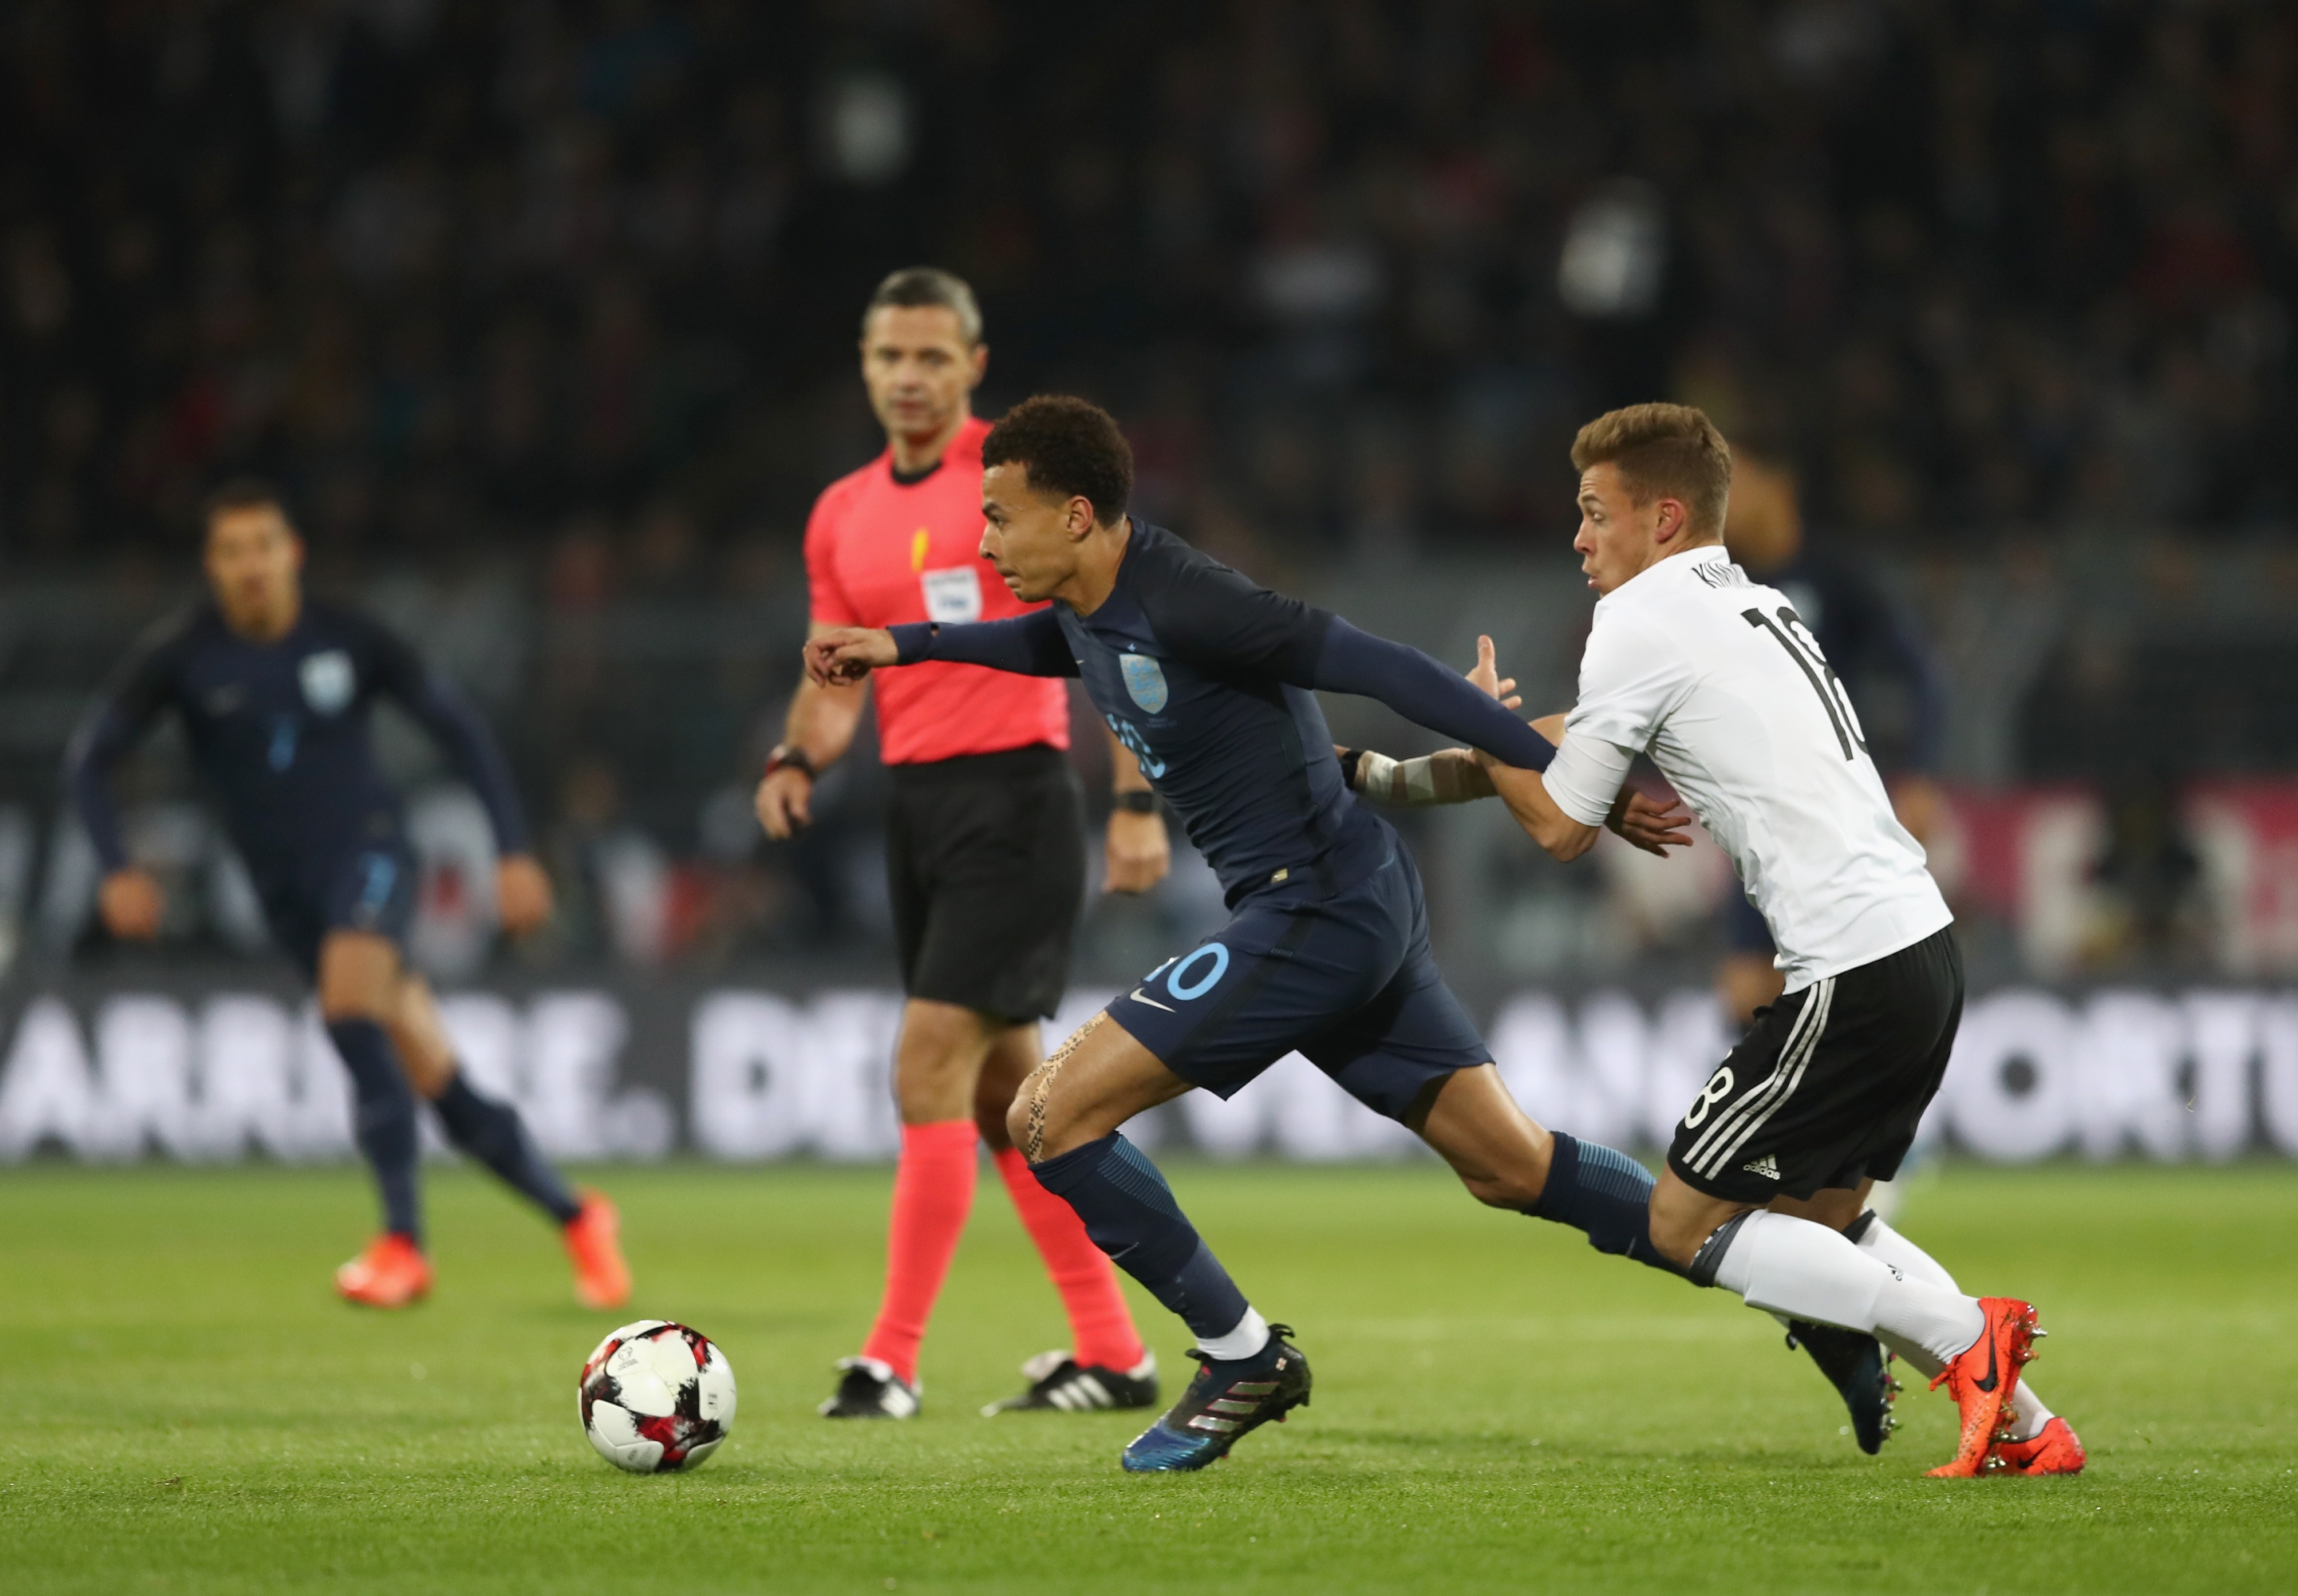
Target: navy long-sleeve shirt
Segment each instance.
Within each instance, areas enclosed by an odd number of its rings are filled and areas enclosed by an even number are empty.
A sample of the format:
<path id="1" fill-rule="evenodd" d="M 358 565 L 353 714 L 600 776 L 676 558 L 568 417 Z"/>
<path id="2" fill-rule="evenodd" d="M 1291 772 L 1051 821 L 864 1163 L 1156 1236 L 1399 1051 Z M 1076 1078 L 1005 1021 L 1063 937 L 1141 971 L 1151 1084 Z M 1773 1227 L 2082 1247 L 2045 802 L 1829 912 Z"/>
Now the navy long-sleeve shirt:
<path id="1" fill-rule="evenodd" d="M 444 681 L 426 668 L 406 642 L 361 613 L 307 600 L 291 632 L 275 642 L 257 642 L 231 632 L 211 600 L 196 603 L 157 626 L 129 656 L 70 742 L 64 774 L 72 802 L 107 872 L 128 863 L 109 781 L 112 769 L 162 712 L 173 708 L 184 721 L 194 762 L 219 800 L 226 829 L 258 878 L 397 837 L 402 825 L 399 800 L 376 765 L 370 730 L 372 708 L 382 695 L 394 699 L 442 745 L 485 806 L 500 851 L 526 852 L 527 832 L 506 766 L 487 728 Z"/>
<path id="2" fill-rule="evenodd" d="M 1163 529 L 1135 520 L 1111 597 L 1088 616 L 1060 601 L 1022 617 L 971 624 L 919 624 L 891 628 L 903 664 L 947 659 L 1032 674 L 1080 676 L 1090 697 L 1217 873 L 1231 903 L 1286 872 L 1349 856 L 1376 865 L 1385 848 L 1357 849 L 1385 836 L 1385 823 L 1358 805 L 1343 782 L 1314 688 L 1374 696 L 1411 720 L 1523 767 L 1546 768 L 1554 748 L 1505 707 L 1419 651 L 1360 632 L 1333 614 L 1259 587 Z"/>

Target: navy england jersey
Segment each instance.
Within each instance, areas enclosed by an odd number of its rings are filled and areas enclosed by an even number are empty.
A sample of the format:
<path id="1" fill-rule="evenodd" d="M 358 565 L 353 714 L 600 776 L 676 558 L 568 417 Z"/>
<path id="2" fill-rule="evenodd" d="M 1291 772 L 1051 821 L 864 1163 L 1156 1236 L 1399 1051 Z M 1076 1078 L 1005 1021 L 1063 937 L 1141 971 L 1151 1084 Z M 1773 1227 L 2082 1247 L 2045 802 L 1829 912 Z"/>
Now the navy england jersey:
<path id="1" fill-rule="evenodd" d="M 398 837 L 401 823 L 399 799 L 376 766 L 369 728 L 377 698 L 392 696 L 438 740 L 477 791 L 504 852 L 525 851 L 524 826 L 502 762 L 484 726 L 446 684 L 426 669 L 407 644 L 370 618 L 338 606 L 307 600 L 289 633 L 273 642 L 252 641 L 230 631 L 211 601 L 202 601 L 157 627 L 124 664 L 103 701 L 73 740 L 67 776 L 82 818 L 107 872 L 128 863 L 106 780 L 110 768 L 160 715 L 171 709 L 182 718 L 194 764 L 219 802 L 227 831 L 258 877 Z"/>
<path id="2" fill-rule="evenodd" d="M 1263 589 L 1165 530 L 1136 519 L 1112 593 L 1091 616 L 1080 616 L 1063 602 L 1052 607 L 1089 696 L 1214 869 L 1230 902 L 1287 872 L 1321 862 L 1345 866 L 1363 847 L 1366 868 L 1377 864 L 1389 829 L 1346 789 L 1320 706 L 1309 687 L 1332 615 Z"/>

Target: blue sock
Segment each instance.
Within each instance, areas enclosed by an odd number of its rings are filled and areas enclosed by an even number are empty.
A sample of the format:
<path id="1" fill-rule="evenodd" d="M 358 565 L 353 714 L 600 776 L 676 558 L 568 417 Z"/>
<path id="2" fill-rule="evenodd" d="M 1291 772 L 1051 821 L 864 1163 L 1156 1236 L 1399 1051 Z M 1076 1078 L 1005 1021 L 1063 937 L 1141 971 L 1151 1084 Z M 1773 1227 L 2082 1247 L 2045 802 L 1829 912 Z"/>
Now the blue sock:
<path id="1" fill-rule="evenodd" d="M 516 1109 L 473 1091 L 459 1067 L 444 1092 L 433 1104 L 451 1144 L 487 1165 L 497 1176 L 547 1211 L 562 1225 L 575 1218 L 581 1207 L 535 1146 Z"/>
<path id="2" fill-rule="evenodd" d="M 1183 1214 L 1163 1177 L 1144 1154 L 1115 1132 L 1031 1167 L 1041 1187 L 1069 1202 L 1095 1245 L 1202 1337 L 1218 1337 L 1236 1329 L 1249 1310 L 1245 1298 Z"/>
<path id="3" fill-rule="evenodd" d="M 1575 1227 L 1587 1234 L 1591 1245 L 1600 1252 L 1626 1257 L 1663 1271 L 1681 1275 L 1682 1269 L 1661 1254 L 1650 1241 L 1649 1228 L 1649 1200 L 1657 1181 L 1639 1162 L 1618 1150 L 1556 1131 L 1550 1170 L 1533 1216 Z"/>
<path id="4" fill-rule="evenodd" d="M 354 1091 L 354 1135 L 379 1187 L 386 1229 L 421 1244 L 417 1176 L 417 1145 L 415 1099 L 385 1031 L 372 1020 L 351 1019 L 330 1021 L 325 1029 L 352 1077 Z"/>

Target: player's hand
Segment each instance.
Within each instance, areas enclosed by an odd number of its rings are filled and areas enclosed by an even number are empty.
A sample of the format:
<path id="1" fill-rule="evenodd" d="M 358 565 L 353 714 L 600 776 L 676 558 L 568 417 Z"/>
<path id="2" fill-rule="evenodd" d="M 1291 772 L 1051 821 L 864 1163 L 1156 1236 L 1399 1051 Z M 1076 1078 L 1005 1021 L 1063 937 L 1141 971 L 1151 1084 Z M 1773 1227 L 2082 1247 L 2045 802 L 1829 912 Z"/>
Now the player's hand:
<path id="1" fill-rule="evenodd" d="M 1139 895 L 1151 889 L 1169 873 L 1170 860 L 1170 840 L 1162 816 L 1157 813 L 1136 813 L 1118 808 L 1111 813 L 1105 838 L 1104 891 Z"/>
<path id="2" fill-rule="evenodd" d="M 754 800 L 756 813 L 765 833 L 774 840 L 787 840 L 811 824 L 810 803 L 814 781 L 806 772 L 794 765 L 785 765 L 766 774 L 760 781 Z"/>
<path id="3" fill-rule="evenodd" d="M 1690 818 L 1688 812 L 1674 799 L 1661 802 L 1632 787 L 1624 788 L 1606 821 L 1607 827 L 1638 848 L 1665 858 L 1667 847 L 1690 847 L 1693 838 L 1684 828 Z"/>
<path id="4" fill-rule="evenodd" d="M 1495 649 L 1492 639 L 1486 635 L 1480 635 L 1477 641 L 1477 664 L 1467 675 L 1467 680 L 1488 695 L 1500 701 L 1505 707 L 1520 708 L 1522 699 L 1516 693 L 1517 682 L 1512 678 L 1502 679 L 1498 676 Z"/>
<path id="5" fill-rule="evenodd" d="M 148 871 L 130 865 L 107 874 L 100 884 L 98 906 L 100 916 L 109 934 L 121 939 L 147 940 L 157 936 L 165 906 L 164 894 L 156 878 Z"/>
<path id="6" fill-rule="evenodd" d="M 524 936 L 540 928 L 552 914 L 554 901 L 553 889 L 548 875 L 533 855 L 517 854 L 503 856 L 498 863 L 496 880 L 498 918 L 504 930 L 514 938 Z"/>
<path id="7" fill-rule="evenodd" d="M 895 666 L 899 660 L 891 633 L 884 629 L 832 628 L 809 638 L 803 649 L 807 675 L 817 686 L 827 687 L 848 684 L 863 680 L 872 669 Z"/>

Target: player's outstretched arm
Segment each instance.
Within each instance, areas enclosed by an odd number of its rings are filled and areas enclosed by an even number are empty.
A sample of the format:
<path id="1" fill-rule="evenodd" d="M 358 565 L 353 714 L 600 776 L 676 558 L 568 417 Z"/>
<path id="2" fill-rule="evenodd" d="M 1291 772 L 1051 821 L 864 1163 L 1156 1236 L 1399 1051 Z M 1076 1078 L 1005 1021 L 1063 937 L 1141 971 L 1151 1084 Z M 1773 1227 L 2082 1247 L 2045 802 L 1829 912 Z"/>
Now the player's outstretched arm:
<path id="1" fill-rule="evenodd" d="M 1388 807 L 1418 807 L 1455 805 L 1492 798 L 1496 792 L 1473 751 L 1464 748 L 1443 749 L 1429 755 L 1400 760 L 1374 750 L 1360 750 L 1335 746 L 1346 784 L 1360 796 Z"/>
<path id="2" fill-rule="evenodd" d="M 1466 803 L 1496 796 L 1497 790 L 1480 757 L 1468 749 L 1450 749 L 1401 762 L 1374 751 L 1335 747 L 1350 788 L 1367 798 L 1388 806 L 1412 807 Z M 1687 813 L 1678 803 L 1656 799 L 1633 787 L 1624 787 L 1604 825 L 1637 848 L 1666 858 L 1668 848 L 1690 846 Z"/>
<path id="3" fill-rule="evenodd" d="M 933 662 L 971 664 L 1021 675 L 1075 676 L 1078 666 L 1050 608 L 1022 616 L 990 622 L 947 624 L 931 622 L 903 624 L 888 629 L 831 628 L 808 641 L 804 653 L 809 677 L 822 687 L 861 681 L 873 669 Z"/>
<path id="4" fill-rule="evenodd" d="M 1602 827 L 1584 823 L 1564 813 L 1550 797 L 1539 772 L 1509 766 L 1484 756 L 1482 763 L 1498 794 L 1521 826 L 1552 857 L 1567 862 L 1584 855 L 1593 845 Z"/>
<path id="5" fill-rule="evenodd" d="M 1348 787 L 1371 800 L 1390 806 L 1412 807 L 1466 803 L 1494 796 L 1494 790 L 1471 750 L 1458 748 L 1401 761 L 1374 751 L 1335 747 Z M 1490 636 L 1479 635 L 1477 663 L 1465 679 L 1509 709 L 1521 709 L 1514 679 L 1498 676 L 1494 647 Z M 1535 722 L 1533 727 L 1553 743 L 1561 732 L 1551 733 L 1544 723 Z"/>
<path id="6" fill-rule="evenodd" d="M 1349 785 L 1376 801 L 1403 806 L 1467 802 L 1494 795 L 1496 790 L 1483 757 L 1466 749 L 1442 750 L 1434 755 L 1400 762 L 1379 754 L 1335 748 Z M 1689 846 L 1688 815 L 1677 803 L 1655 799 L 1633 788 L 1623 786 L 1605 819 L 1605 826 L 1638 848 L 1665 858 L 1667 848 Z M 1479 635 L 1477 665 L 1464 678 L 1508 708 L 1520 707 L 1513 679 L 1499 678 L 1492 638 Z M 1562 746 L 1566 716 L 1558 713 L 1531 722 L 1532 729 L 1552 745 Z"/>
<path id="7" fill-rule="evenodd" d="M 1329 621 L 1310 680 L 1303 685 L 1374 698 L 1417 724 L 1456 739 L 1510 765 L 1535 770 L 1547 768 L 1556 748 L 1496 699 L 1418 649 L 1367 633 L 1335 615 Z"/>

